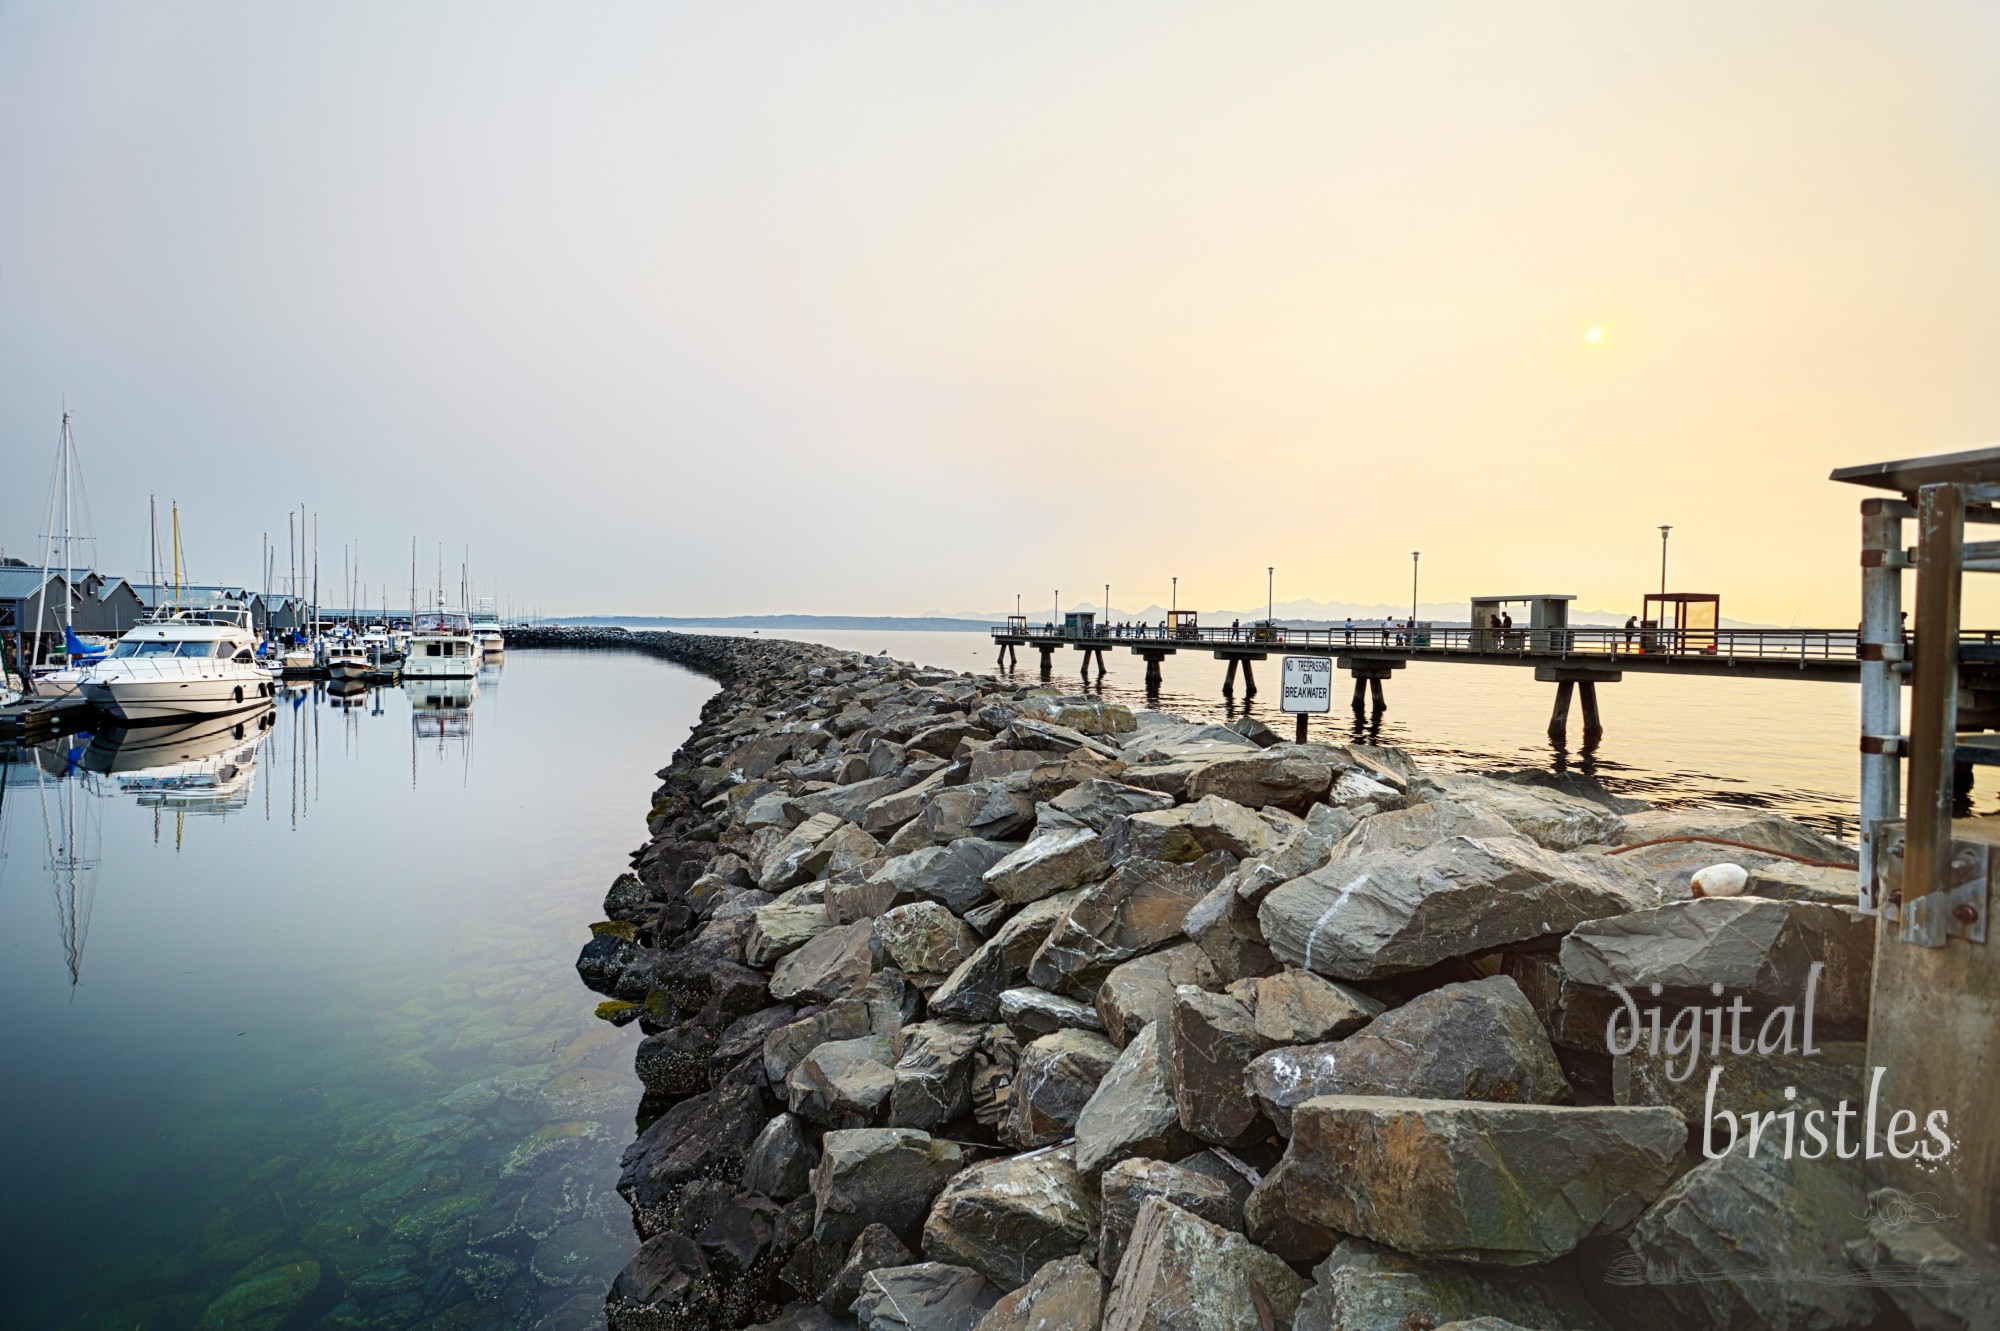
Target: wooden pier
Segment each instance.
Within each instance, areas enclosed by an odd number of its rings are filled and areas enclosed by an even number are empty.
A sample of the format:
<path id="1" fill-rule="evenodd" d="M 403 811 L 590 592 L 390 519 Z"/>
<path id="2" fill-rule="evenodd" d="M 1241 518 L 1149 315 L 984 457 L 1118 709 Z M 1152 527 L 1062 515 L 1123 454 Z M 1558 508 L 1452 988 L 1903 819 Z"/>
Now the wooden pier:
<path id="1" fill-rule="evenodd" d="M 1329 657 L 1354 679 L 1353 707 L 1384 707 L 1384 681 L 1416 661 L 1533 669 L 1536 680 L 1557 686 L 1549 730 L 1552 739 L 1565 734 L 1572 702 L 1581 706 L 1586 741 L 1602 734 L 1597 686 L 1618 683 L 1626 673 L 1851 682 L 1861 679 L 1862 661 L 1856 629 L 1677 629 L 1558 626 L 1507 629 L 1423 624 L 1309 628 L 1267 623 L 1226 627 L 1197 627 L 1186 624 L 1127 626 L 1086 623 L 1032 626 L 1018 620 L 991 630 L 1002 667 L 1017 663 L 1022 646 L 1040 652 L 1042 674 L 1052 674 L 1054 653 L 1065 648 L 1082 652 L 1085 677 L 1094 665 L 1102 678 L 1106 652 L 1124 649 L 1146 661 L 1146 689 L 1159 689 L 1165 659 L 1181 652 L 1205 652 L 1228 664 L 1223 694 L 1232 698 L 1240 669 L 1246 698 L 1256 697 L 1255 665 L 1274 654 Z M 2000 657 L 2000 632 L 1963 633 L 1961 657 Z"/>

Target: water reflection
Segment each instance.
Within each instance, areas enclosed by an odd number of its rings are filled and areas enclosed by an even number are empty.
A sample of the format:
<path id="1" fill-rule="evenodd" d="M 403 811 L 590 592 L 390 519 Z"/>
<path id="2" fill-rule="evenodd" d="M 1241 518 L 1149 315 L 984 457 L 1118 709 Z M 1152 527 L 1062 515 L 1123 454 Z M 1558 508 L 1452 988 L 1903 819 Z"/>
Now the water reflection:
<path id="1" fill-rule="evenodd" d="M 637 1032 L 600 1023 L 572 967 L 579 936 L 626 857 L 657 768 L 695 717 L 710 685 L 650 659 L 525 654 L 510 663 L 506 724 L 494 713 L 496 675 L 446 688 L 288 689 L 274 709 L 219 726 L 80 736 L 0 755 L 0 1013 L 1 1196 L 37 1201 L 0 1209 L 0 1321 L 19 1325 L 171 1329 L 249 1325 L 363 1329 L 587 1326 L 599 1321 L 603 1291 L 635 1247 L 628 1210 L 613 1188 L 640 1094 L 630 1066 Z M 637 701 L 585 763 L 559 759 L 581 720 L 576 699 L 601 692 Z"/>

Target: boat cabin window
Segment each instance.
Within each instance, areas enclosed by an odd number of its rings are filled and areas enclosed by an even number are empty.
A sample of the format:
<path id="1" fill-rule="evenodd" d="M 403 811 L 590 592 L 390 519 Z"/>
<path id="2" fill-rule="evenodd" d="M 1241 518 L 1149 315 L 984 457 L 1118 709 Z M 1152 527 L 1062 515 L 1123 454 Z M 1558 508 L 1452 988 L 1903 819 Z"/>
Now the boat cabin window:
<path id="1" fill-rule="evenodd" d="M 249 649 L 245 648 L 237 651 L 234 658 L 238 662 L 249 663 L 254 662 L 254 653 Z"/>
<path id="2" fill-rule="evenodd" d="M 119 658 L 129 657 L 176 656 L 182 644 L 174 641 L 123 641 L 114 646 L 110 653 L 110 657 Z"/>
<path id="3" fill-rule="evenodd" d="M 426 644 L 426 655 L 431 656 L 437 656 L 441 654 L 440 649 L 440 645 L 436 643 Z"/>

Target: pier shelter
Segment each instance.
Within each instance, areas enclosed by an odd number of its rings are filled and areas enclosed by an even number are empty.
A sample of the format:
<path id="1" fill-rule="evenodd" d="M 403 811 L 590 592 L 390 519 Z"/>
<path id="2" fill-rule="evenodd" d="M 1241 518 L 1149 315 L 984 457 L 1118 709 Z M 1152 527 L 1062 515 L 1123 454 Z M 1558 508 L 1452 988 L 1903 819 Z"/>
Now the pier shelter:
<path id="1" fill-rule="evenodd" d="M 1942 1219 L 1897 1240 L 1909 1251 L 1887 1251 L 1880 1260 L 1903 1264 L 1949 1262 L 1978 1286 L 2000 1280 L 2000 1138 L 1991 1130 L 1993 1105 L 2000 1104 L 2000 935 L 1989 928 L 1993 878 L 2000 863 L 2000 816 L 1971 817 L 1962 799 L 1973 764 L 2000 764 L 2000 658 L 1991 634 L 1964 632 L 1960 617 L 1964 574 L 2000 571 L 2000 540 L 1967 540 L 1968 526 L 2000 527 L 2000 447 L 1835 470 L 1832 479 L 1886 491 L 1862 501 L 1862 620 L 1857 651 L 1861 664 L 1861 909 L 1877 917 L 1867 1057 L 1883 1104 L 1948 1114 L 1953 1148 L 1941 1165 L 1885 1153 L 1866 1162 L 1870 1183 L 1926 1196 Z M 1907 634 L 1902 626 L 1904 574 L 1915 572 L 1915 612 Z M 1901 693 L 1910 684 L 1909 723 L 1904 734 Z M 1916 545 L 1905 545 L 1913 521 Z"/>
<path id="2" fill-rule="evenodd" d="M 1708 593 L 1663 593 L 1647 593 L 1643 598 L 1642 619 L 1642 650 L 1649 652 L 1684 653 L 1691 652 L 1713 654 L 1717 651 L 1720 620 L 1719 595 Z"/>
<path id="3" fill-rule="evenodd" d="M 1502 596 L 1474 596 L 1471 601 L 1472 646 L 1474 650 L 1526 650 L 1536 652 L 1563 652 L 1569 649 L 1569 604 L 1577 598 L 1571 594 L 1529 594 Z M 1525 607 L 1528 624 L 1503 628 L 1503 615 L 1511 617 L 1515 606 Z"/>

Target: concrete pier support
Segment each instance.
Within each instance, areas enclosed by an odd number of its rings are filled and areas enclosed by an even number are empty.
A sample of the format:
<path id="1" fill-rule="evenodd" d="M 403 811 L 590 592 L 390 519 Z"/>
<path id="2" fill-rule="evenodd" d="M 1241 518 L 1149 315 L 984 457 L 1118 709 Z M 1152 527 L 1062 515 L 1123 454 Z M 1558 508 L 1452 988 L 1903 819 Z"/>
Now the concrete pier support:
<path id="1" fill-rule="evenodd" d="M 1037 644 L 1041 657 L 1040 673 L 1044 678 L 1049 677 L 1052 672 L 1052 661 L 1054 649 L 1053 645 L 1047 645 Z"/>
<path id="2" fill-rule="evenodd" d="M 1573 699 L 1582 701 L 1584 742 L 1590 745 L 1602 737 L 1603 731 L 1596 688 L 1599 684 L 1616 683 L 1623 677 L 1620 672 L 1564 665 L 1542 665 L 1536 667 L 1535 676 L 1538 681 L 1556 683 L 1557 691 L 1547 732 L 1551 741 L 1561 743 L 1566 739 L 1569 716 Z"/>
<path id="3" fill-rule="evenodd" d="M 1246 657 L 1242 662 L 1245 685 L 1245 691 L 1244 695 L 1246 700 L 1255 698 L 1258 692 L 1253 669 L 1253 659 Z"/>
<path id="4" fill-rule="evenodd" d="M 1162 681 L 1161 665 L 1166 653 L 1155 651 L 1147 651 L 1142 654 L 1146 662 L 1144 683 L 1147 690 L 1156 691 L 1161 687 Z"/>
<path id="5" fill-rule="evenodd" d="M 1225 698 L 1233 697 L 1235 682 L 1239 664 L 1238 659 L 1232 657 L 1227 660 L 1227 667 L 1222 691 Z"/>
<path id="6" fill-rule="evenodd" d="M 1353 708 L 1358 712 L 1364 708 L 1364 689 L 1374 712 L 1379 713 L 1387 707 L 1382 683 L 1396 671 L 1408 665 L 1408 657 L 1367 655 L 1357 654 L 1338 656 L 1335 661 L 1336 668 L 1348 670 L 1355 681 Z"/>

